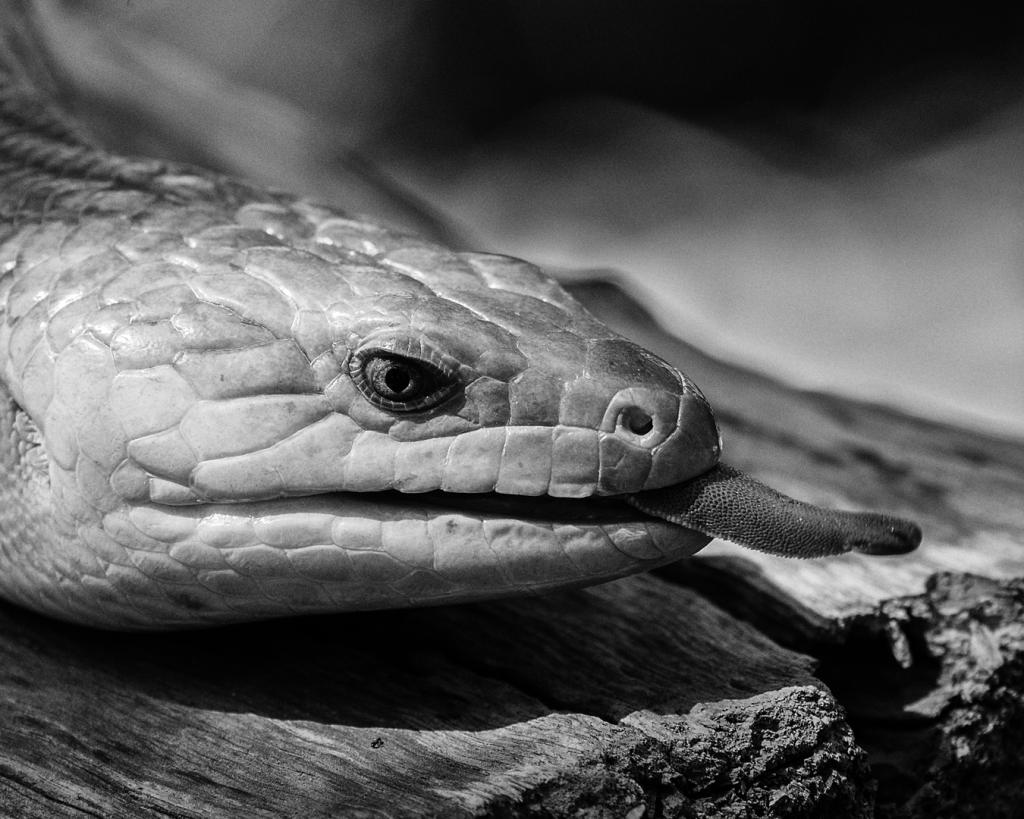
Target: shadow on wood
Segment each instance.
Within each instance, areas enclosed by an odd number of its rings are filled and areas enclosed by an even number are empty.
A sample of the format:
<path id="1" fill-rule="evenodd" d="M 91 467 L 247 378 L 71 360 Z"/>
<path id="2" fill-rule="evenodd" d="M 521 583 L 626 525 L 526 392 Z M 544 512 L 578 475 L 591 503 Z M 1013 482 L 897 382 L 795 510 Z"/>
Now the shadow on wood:
<path id="1" fill-rule="evenodd" d="M 800 729 L 801 745 L 786 733 L 752 754 L 763 763 L 740 775 L 744 790 L 776 792 L 774 767 L 799 765 L 822 755 L 835 757 L 820 785 L 828 798 L 852 801 L 867 780 L 864 764 L 830 696 L 815 687 L 808 658 L 787 652 L 687 590 L 647 576 L 551 597 L 415 611 L 312 618 L 172 635 L 126 635 L 91 631 L 48 621 L 12 608 L 3 609 L 1 690 L 6 704 L 2 787 L 10 804 L 33 816 L 67 806 L 104 815 L 203 815 L 208 810 L 270 816 L 301 809 L 302 815 L 336 815 L 337 810 L 380 808 L 383 815 L 454 814 L 516 803 L 525 808 L 539 792 L 561 789 L 578 799 L 581 784 L 607 791 L 601 799 L 628 811 L 670 794 L 683 803 L 740 799 L 730 764 L 745 754 L 725 746 L 703 761 L 693 750 L 715 742 L 713 724 L 725 721 L 729 743 L 738 724 L 755 719 L 760 732 L 773 733 L 782 719 Z M 633 770 L 640 760 L 656 764 L 646 781 Z M 765 765 L 784 750 L 788 759 Z"/>

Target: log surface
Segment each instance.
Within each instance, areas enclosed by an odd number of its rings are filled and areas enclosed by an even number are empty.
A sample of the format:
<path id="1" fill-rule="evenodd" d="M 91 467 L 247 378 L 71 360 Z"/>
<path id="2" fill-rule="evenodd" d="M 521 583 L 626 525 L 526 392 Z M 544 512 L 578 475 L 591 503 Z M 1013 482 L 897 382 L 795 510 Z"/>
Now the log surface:
<path id="1" fill-rule="evenodd" d="M 1013 816 L 1022 778 L 1014 744 L 1024 726 L 1021 697 L 1024 638 L 1024 518 L 1018 501 L 1024 488 L 1024 446 L 911 418 L 889 410 L 793 389 L 708 358 L 662 331 L 615 285 L 598 281 L 574 288 L 588 306 L 620 331 L 667 357 L 703 385 L 720 411 L 730 461 L 796 496 L 820 503 L 883 509 L 917 518 L 925 528 L 925 545 L 913 556 L 881 560 L 851 556 L 832 561 L 784 562 L 722 546 L 658 573 L 549 597 L 413 611 L 319 617 L 173 635 L 120 635 L 84 630 L 0 605 L 0 815 L 17 817 L 402 816 L 873 816 Z"/>

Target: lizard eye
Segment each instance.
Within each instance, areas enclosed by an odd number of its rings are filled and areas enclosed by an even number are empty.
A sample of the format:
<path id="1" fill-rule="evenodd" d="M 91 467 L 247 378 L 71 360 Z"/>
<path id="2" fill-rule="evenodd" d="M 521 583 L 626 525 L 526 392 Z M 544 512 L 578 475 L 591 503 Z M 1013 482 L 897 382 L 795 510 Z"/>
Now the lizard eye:
<path id="1" fill-rule="evenodd" d="M 355 353 L 350 361 L 350 373 L 356 386 L 369 401 L 386 410 L 404 412 L 424 410 L 440 404 L 452 395 L 458 386 L 458 382 L 453 372 L 441 362 L 431 362 L 400 355 L 385 349 L 367 349 Z"/>

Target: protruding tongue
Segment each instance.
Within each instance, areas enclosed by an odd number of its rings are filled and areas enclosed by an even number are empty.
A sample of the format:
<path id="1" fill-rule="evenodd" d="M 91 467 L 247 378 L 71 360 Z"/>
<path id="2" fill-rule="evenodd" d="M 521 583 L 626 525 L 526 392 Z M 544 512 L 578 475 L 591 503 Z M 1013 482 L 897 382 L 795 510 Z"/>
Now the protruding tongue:
<path id="1" fill-rule="evenodd" d="M 852 551 L 875 555 L 895 555 L 910 552 L 921 543 L 922 533 L 918 525 L 903 519 L 877 514 L 828 510 L 795 500 L 778 492 L 724 464 L 719 464 L 705 474 L 681 484 L 624 496 L 628 503 L 649 515 L 754 549 L 781 556 L 803 558 L 830 556 Z"/>

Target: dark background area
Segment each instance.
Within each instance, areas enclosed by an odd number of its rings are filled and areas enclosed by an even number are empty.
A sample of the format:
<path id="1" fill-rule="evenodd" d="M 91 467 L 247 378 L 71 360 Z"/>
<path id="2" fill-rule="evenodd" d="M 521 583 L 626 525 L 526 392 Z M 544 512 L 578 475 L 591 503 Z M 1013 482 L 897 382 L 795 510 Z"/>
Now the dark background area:
<path id="1" fill-rule="evenodd" d="M 371 131 L 377 140 L 419 151 L 448 151 L 499 135 L 538 107 L 582 97 L 612 97 L 727 132 L 759 148 L 777 141 L 808 158 L 835 159 L 827 131 L 884 114 L 885 122 L 861 123 L 888 152 L 912 151 L 925 143 L 952 137 L 1020 97 L 1024 84 L 1024 9 L 1007 4 L 938 5 L 918 2 L 831 4 L 778 0 L 771 2 L 656 2 L 652 0 L 440 0 L 431 3 L 408 0 L 260 0 L 250 3 L 143 0 L 97 0 L 66 5 L 66 9 L 111 30 L 124 25 L 185 50 L 250 85 L 278 93 L 325 118 Z"/>
<path id="2" fill-rule="evenodd" d="M 890 122 L 886 147 L 897 151 L 952 134 L 1017 97 L 1023 80 L 1024 10 L 1009 4 L 858 3 L 764 2 L 651 2 L 647 0 L 590 2 L 579 0 L 476 3 L 469 0 L 420 8 L 435 69 L 418 115 L 426 120 L 457 121 L 471 139 L 494 132 L 538 104 L 566 97 L 600 94 L 625 99 L 683 118 L 742 133 L 772 134 L 814 154 L 821 151 L 812 121 L 822 116 L 842 119 L 863 107 L 876 108 L 904 92 L 927 90 Z"/>

